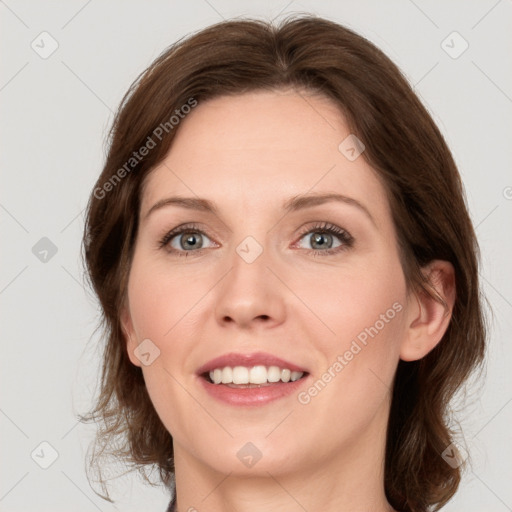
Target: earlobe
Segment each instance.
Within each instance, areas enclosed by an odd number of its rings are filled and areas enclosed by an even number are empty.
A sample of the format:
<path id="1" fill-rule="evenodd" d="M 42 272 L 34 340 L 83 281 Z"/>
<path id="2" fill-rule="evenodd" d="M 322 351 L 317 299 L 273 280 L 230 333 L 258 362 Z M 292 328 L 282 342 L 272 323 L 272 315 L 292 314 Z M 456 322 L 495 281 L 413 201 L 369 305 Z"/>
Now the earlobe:
<path id="1" fill-rule="evenodd" d="M 128 307 L 124 306 L 122 310 L 120 315 L 120 319 L 122 330 L 124 334 L 125 338 L 126 349 L 130 360 L 135 366 L 141 366 L 141 361 L 135 356 L 134 351 L 137 346 L 137 340 L 130 313 Z"/>
<path id="2" fill-rule="evenodd" d="M 449 325 L 456 297 L 455 272 L 451 263 L 440 260 L 435 260 L 422 270 L 428 279 L 431 290 L 431 294 L 422 290 L 411 296 L 409 307 L 410 315 L 408 319 L 408 330 L 401 347 L 400 358 L 405 361 L 419 360 L 429 353 L 442 339 Z"/>

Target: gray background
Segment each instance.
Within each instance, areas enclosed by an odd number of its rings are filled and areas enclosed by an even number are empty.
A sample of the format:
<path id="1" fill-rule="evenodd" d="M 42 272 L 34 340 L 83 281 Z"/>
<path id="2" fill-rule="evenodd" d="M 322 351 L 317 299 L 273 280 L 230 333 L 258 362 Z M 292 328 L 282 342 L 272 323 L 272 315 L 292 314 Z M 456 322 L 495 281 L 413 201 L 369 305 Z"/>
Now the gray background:
<path id="1" fill-rule="evenodd" d="M 168 498 L 159 488 L 153 489 L 132 478 L 124 478 L 113 488 L 116 507 L 102 500 L 90 489 L 84 470 L 84 454 L 95 428 L 78 424 L 76 414 L 88 409 L 97 381 L 98 355 L 96 325 L 99 311 L 91 294 L 84 290 L 79 253 L 86 201 L 104 160 L 104 140 L 117 105 L 132 81 L 164 48 L 182 36 L 228 17 L 249 15 L 268 19 L 299 11 L 313 12 L 347 25 L 372 40 L 401 67 L 432 114 L 451 147 L 466 186 L 468 202 L 482 249 L 482 283 L 494 311 L 486 382 L 467 389 L 470 404 L 459 416 L 473 460 L 473 470 L 468 472 L 456 497 L 443 511 L 502 512 L 512 509 L 512 451 L 511 444 L 512 404 L 511 350 L 512 286 L 510 221 L 512 210 L 512 186 L 510 141 L 512 118 L 512 75 L 509 56 L 512 45 L 512 0 L 451 1 L 261 1 L 207 0 L 175 1 L 30 1 L 0 0 L 1 75 L 0 90 L 2 150 L 0 156 L 2 179 L 0 214 L 2 249 L 0 280 L 2 340 L 0 414 L 1 444 L 0 511 L 108 511 L 165 510 Z M 40 442 L 49 442 L 59 457 L 53 462 L 52 449 Z M 460 56 L 465 40 L 470 46 Z M 48 57 L 53 43 L 58 49 Z"/>

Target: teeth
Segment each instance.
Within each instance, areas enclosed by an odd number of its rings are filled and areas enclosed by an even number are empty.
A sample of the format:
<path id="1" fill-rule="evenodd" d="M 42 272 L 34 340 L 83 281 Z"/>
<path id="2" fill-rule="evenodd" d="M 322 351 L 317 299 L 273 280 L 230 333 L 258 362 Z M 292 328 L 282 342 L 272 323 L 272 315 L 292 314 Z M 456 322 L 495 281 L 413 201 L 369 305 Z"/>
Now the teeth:
<path id="1" fill-rule="evenodd" d="M 282 369 L 276 366 L 267 367 L 260 365 L 249 368 L 242 366 L 217 368 L 209 372 L 210 378 L 214 384 L 258 384 L 275 383 L 281 381 L 285 383 L 299 380 L 304 374 L 303 372 L 293 371 L 286 368 Z"/>
<path id="2" fill-rule="evenodd" d="M 220 369 L 217 371 L 221 372 L 221 382 L 224 384 L 228 384 L 233 382 L 233 371 L 231 367 L 227 367 L 222 370 Z"/>
<path id="3" fill-rule="evenodd" d="M 255 366 L 250 369 L 248 377 L 249 382 L 253 384 L 262 384 L 268 382 L 268 374 L 267 370 L 265 366 Z"/>
<path id="4" fill-rule="evenodd" d="M 240 366 L 238 367 L 234 367 L 233 370 L 232 382 L 235 384 L 245 384 L 249 383 L 249 372 L 248 368 Z"/>
<path id="5" fill-rule="evenodd" d="M 212 380 L 216 383 L 220 383 L 222 380 L 222 370 L 220 369 L 215 369 L 213 372 L 213 378 L 211 375 Z"/>
<path id="6" fill-rule="evenodd" d="M 281 378 L 281 371 L 279 367 L 275 366 L 272 366 L 268 368 L 267 375 L 268 382 L 273 383 L 278 382 Z"/>

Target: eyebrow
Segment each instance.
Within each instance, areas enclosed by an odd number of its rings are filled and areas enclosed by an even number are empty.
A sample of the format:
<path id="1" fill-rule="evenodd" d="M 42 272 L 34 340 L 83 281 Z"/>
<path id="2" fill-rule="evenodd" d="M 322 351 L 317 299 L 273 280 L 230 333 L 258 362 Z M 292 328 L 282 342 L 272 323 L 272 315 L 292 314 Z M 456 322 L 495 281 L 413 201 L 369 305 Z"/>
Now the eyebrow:
<path id="1" fill-rule="evenodd" d="M 375 221 L 369 210 L 362 203 L 355 199 L 347 196 L 335 193 L 316 193 L 314 194 L 300 195 L 292 197 L 283 203 L 283 209 L 288 213 L 324 204 L 330 202 L 340 202 L 357 208 L 365 214 L 375 226 Z M 218 208 L 212 201 L 201 198 L 173 196 L 158 201 L 150 208 L 144 217 L 145 220 L 156 210 L 169 206 L 176 206 L 188 209 L 209 213 L 218 214 Z"/>

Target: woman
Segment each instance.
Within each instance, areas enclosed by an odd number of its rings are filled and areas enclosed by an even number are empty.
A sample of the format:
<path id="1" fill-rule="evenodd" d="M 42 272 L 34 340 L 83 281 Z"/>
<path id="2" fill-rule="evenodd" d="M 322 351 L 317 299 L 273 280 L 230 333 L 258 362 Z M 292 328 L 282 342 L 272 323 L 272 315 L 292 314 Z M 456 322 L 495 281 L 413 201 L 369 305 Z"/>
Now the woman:
<path id="1" fill-rule="evenodd" d="M 89 276 L 104 313 L 106 341 L 100 397 L 89 418 L 103 422 L 97 438 L 97 453 L 123 457 L 138 469 L 157 466 L 162 482 L 176 492 L 168 510 L 223 510 L 425 511 L 441 507 L 455 494 L 465 459 L 448 424 L 450 399 L 484 358 L 485 336 L 478 280 L 478 249 L 456 166 L 442 135 L 396 66 L 369 41 L 334 22 L 303 15 L 275 27 L 262 21 L 236 20 L 214 25 L 170 47 L 139 78 L 124 98 L 113 125 L 107 162 L 90 198 L 84 235 L 84 254 Z"/>

